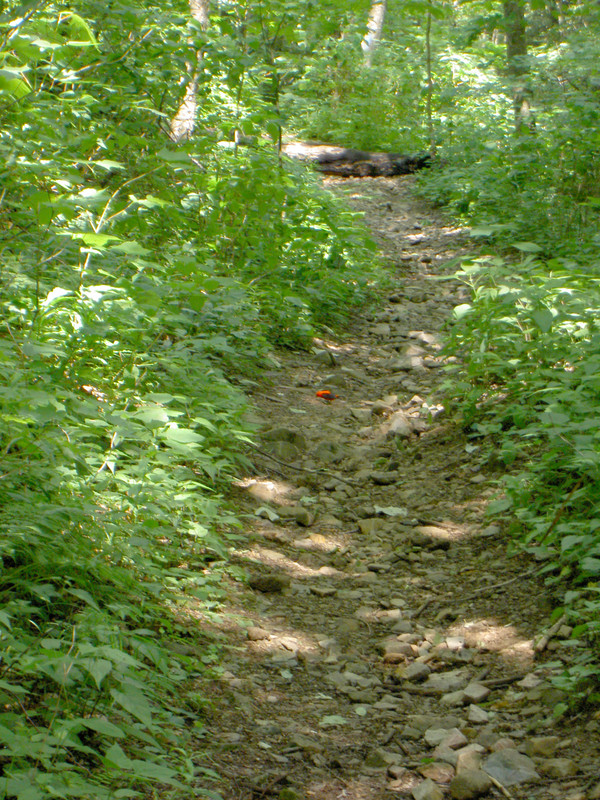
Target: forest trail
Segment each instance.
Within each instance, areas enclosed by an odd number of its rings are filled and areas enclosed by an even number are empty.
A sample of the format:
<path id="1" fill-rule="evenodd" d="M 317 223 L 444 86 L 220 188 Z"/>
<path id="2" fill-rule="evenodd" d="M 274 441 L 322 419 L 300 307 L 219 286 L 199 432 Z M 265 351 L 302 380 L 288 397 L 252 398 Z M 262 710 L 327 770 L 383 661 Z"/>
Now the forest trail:
<path id="1" fill-rule="evenodd" d="M 250 580 L 229 585 L 230 603 L 218 624 L 227 644 L 223 676 L 211 685 L 205 737 L 198 740 L 199 766 L 216 771 L 223 778 L 210 786 L 227 800 L 366 800 L 492 797 L 579 800 L 598 798 L 598 719 L 582 718 L 567 726 L 555 723 L 551 711 L 562 695 L 548 683 L 548 662 L 568 658 L 568 628 L 557 628 L 538 654 L 534 645 L 549 627 L 552 603 L 528 558 L 508 554 L 508 541 L 499 528 L 486 520 L 484 512 L 498 476 L 472 441 L 445 416 L 436 390 L 444 378 L 443 329 L 454 305 L 463 300 L 460 284 L 438 278 L 451 271 L 446 262 L 466 250 L 467 237 L 414 197 L 412 177 L 327 181 L 361 211 L 384 253 L 395 283 L 374 312 L 357 320 L 344 338 L 319 342 L 315 354 L 277 353 L 278 362 L 250 392 L 261 417 L 261 434 L 253 471 L 237 488 L 233 501 L 249 518 L 236 558 Z M 325 389 L 340 397 L 330 402 L 315 395 Z"/>

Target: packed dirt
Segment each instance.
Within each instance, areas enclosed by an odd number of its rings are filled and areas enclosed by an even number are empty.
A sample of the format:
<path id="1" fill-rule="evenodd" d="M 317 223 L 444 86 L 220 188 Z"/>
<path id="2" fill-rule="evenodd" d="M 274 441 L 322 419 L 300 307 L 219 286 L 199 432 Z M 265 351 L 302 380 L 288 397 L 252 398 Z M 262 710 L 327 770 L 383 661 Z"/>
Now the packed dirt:
<path id="1" fill-rule="evenodd" d="M 561 722 L 552 712 L 564 698 L 548 678 L 574 655 L 570 628 L 550 618 L 554 602 L 536 573 L 536 563 L 515 552 L 503 531 L 484 515 L 499 476 L 493 458 L 446 413 L 438 387 L 444 379 L 444 331 L 454 306 L 465 300 L 461 285 L 439 277 L 452 272 L 447 262 L 466 251 L 469 239 L 414 196 L 414 177 L 330 180 L 328 185 L 364 214 L 394 277 L 394 285 L 375 312 L 357 319 L 343 338 L 315 342 L 314 353 L 277 353 L 272 368 L 258 378 L 251 392 L 262 428 L 251 474 L 239 482 L 232 501 L 248 517 L 235 558 L 241 578 L 228 587 L 229 602 L 218 622 L 227 644 L 222 674 L 211 684 L 204 736 L 198 739 L 198 768 L 219 774 L 219 780 L 203 774 L 200 782 L 227 800 L 370 800 L 492 797 L 576 800 L 600 798 L 598 719 L 591 713 Z"/>

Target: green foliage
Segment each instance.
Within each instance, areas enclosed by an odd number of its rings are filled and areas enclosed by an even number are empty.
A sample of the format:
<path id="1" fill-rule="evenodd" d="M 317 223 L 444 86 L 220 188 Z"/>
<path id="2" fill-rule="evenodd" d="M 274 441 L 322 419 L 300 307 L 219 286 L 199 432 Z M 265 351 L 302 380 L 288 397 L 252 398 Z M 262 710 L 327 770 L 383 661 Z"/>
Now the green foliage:
<path id="1" fill-rule="evenodd" d="M 577 637 L 593 642 L 596 659 L 587 651 L 562 683 L 582 689 L 583 663 L 587 677 L 600 675 L 597 659 L 600 630 L 598 626 L 600 559 L 600 421 L 597 414 L 600 403 L 600 335 L 597 322 L 600 299 L 599 270 L 579 267 L 574 261 L 563 259 L 543 261 L 531 253 L 540 249 L 528 241 L 513 246 L 524 254 L 520 262 L 487 256 L 464 263 L 460 276 L 472 288 L 473 302 L 457 307 L 450 348 L 462 354 L 465 365 L 450 385 L 453 396 L 460 396 L 465 421 L 476 440 L 485 437 L 491 444 L 490 456 L 511 468 L 503 484 L 504 496 L 490 507 L 491 513 L 510 513 L 514 528 L 527 548 L 545 561 L 542 570 L 549 584 L 564 593 L 563 608 L 577 626 Z"/>
<path id="2" fill-rule="evenodd" d="M 243 451 L 252 434 L 244 420 L 245 400 L 231 380 L 259 367 L 272 342 L 305 347 L 318 326 L 337 324 L 366 294 L 371 249 L 355 218 L 339 209 L 304 170 L 283 168 L 277 153 L 279 113 L 261 94 L 279 16 L 290 26 L 290 4 L 273 5 L 270 18 L 244 10 L 224 14 L 209 33 L 188 22 L 188 3 L 106 3 L 84 0 L 68 11 L 56 4 L 4 4 L 0 22 L 1 155 L 0 246 L 2 251 L 0 345 L 0 593 L 1 795 L 9 798 L 183 796 L 198 779 L 190 755 L 190 730 L 201 728 L 202 704 L 196 697 L 181 708 L 189 681 L 210 670 L 218 657 L 211 640 L 191 658 L 176 655 L 170 644 L 190 633 L 178 620 L 178 604 L 193 601 L 208 615 L 220 602 L 219 583 L 238 524 L 221 497 L 230 479 L 246 466 Z M 198 138 L 176 147 L 165 134 L 189 81 L 188 64 L 203 63 Z M 256 135 L 255 145 L 244 149 L 220 142 L 232 128 Z"/>

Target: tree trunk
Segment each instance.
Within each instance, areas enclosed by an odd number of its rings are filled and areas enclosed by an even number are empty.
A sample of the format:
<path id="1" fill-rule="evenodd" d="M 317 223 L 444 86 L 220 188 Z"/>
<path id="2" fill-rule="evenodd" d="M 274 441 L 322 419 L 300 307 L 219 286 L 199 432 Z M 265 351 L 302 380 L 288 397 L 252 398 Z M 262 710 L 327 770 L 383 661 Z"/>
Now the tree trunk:
<path id="1" fill-rule="evenodd" d="M 529 72 L 525 16 L 524 9 L 524 0 L 503 0 L 503 6 L 506 40 L 507 72 L 512 85 L 513 93 L 513 103 L 516 132 L 521 132 L 525 126 L 532 132 L 535 127 L 535 122 L 531 111 L 532 92 L 528 79 Z"/>
<path id="2" fill-rule="evenodd" d="M 361 43 L 361 46 L 365 56 L 365 63 L 369 68 L 372 64 L 372 59 L 376 48 L 381 39 L 386 10 L 386 0 L 372 0 L 367 27 L 367 32 Z"/>
<path id="3" fill-rule="evenodd" d="M 202 57 L 201 52 L 197 52 L 195 62 L 187 62 L 188 82 L 183 100 L 170 125 L 170 135 L 172 140 L 176 142 L 182 141 L 190 138 L 194 130 L 196 121 L 198 83 L 200 71 L 199 67 Z M 191 17 L 198 22 L 204 31 L 209 27 L 209 0 L 189 0 Z"/>

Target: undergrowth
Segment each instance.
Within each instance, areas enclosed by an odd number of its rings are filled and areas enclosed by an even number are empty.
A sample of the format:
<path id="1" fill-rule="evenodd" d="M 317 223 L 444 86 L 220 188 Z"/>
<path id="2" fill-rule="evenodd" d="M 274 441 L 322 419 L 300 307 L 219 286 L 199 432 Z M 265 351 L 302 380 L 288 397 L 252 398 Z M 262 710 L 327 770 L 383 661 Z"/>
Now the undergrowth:
<path id="1" fill-rule="evenodd" d="M 120 5 L 118 13 L 90 0 L 77 15 L 46 2 L 22 17 L 12 2 L 0 20 L 2 69 L 0 237 L 1 252 L 0 411 L 0 796 L 24 800 L 53 797 L 99 798 L 209 796 L 192 757 L 192 737 L 203 730 L 202 707 L 195 682 L 218 668 L 218 651 L 208 635 L 181 622 L 180 604 L 195 604 L 195 624 L 218 610 L 223 574 L 239 523 L 222 499 L 230 479 L 247 468 L 243 453 L 253 433 L 245 418 L 246 400 L 236 385 L 267 363 L 272 344 L 308 348 L 315 331 L 338 324 L 364 299 L 374 275 L 372 248 L 353 214 L 343 211 L 306 171 L 281 164 L 274 141 L 267 138 L 248 150 L 221 145 L 219 132 L 207 131 L 185 146 L 169 143 L 163 128 L 185 91 L 173 78 L 186 73 L 185 51 L 201 45 L 199 31 L 161 4 Z M 208 119 L 246 114 L 239 101 L 245 66 L 222 59 L 213 66 L 221 104 L 202 109 Z M 195 655 L 182 656 L 176 642 L 192 638 Z"/>

